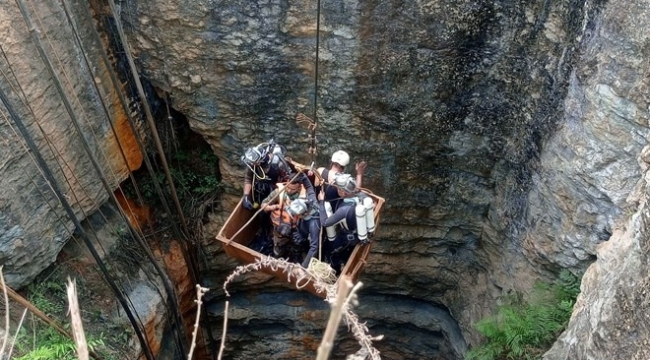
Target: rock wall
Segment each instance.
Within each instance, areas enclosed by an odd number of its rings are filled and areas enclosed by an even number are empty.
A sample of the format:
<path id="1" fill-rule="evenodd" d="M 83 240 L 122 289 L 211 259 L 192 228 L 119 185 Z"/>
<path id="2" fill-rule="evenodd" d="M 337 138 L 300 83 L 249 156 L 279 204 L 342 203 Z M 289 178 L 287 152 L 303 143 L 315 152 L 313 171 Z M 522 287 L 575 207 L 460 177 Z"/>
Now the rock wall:
<path id="1" fill-rule="evenodd" d="M 570 359 L 646 359 L 650 357 L 650 295 L 648 289 L 650 278 L 650 246 L 648 230 L 650 215 L 647 202 L 650 158 L 650 148 L 646 146 L 639 159 L 640 164 L 645 173 L 641 193 L 634 200 L 640 202 L 639 209 L 621 226 L 615 228 L 609 241 L 598 246 L 597 251 L 598 260 L 587 269 L 582 281 L 581 294 L 578 299 L 568 328 L 549 351 L 544 356 L 543 360 Z"/>
<path id="2" fill-rule="evenodd" d="M 294 120 L 297 113 L 312 115 L 317 104 L 319 164 L 326 165 L 330 154 L 341 147 L 369 164 L 364 185 L 388 199 L 376 245 L 364 276 L 367 297 L 388 297 L 408 309 L 423 303 L 448 311 L 457 322 L 463 337 L 450 348 L 477 344 L 481 340 L 470 325 L 493 310 L 495 299 L 509 289 L 526 289 L 538 279 L 550 277 L 565 266 L 579 273 L 600 256 L 617 223 L 636 211 L 643 185 L 636 157 L 647 143 L 648 95 L 648 0 L 635 0 L 624 4 L 574 0 L 521 2 L 503 1 L 322 1 L 317 93 L 315 88 L 316 2 L 269 0 L 256 2 L 196 0 L 192 1 L 142 0 L 118 3 L 120 15 L 142 73 L 210 143 L 219 158 L 226 193 L 222 205 L 226 213 L 240 196 L 243 168 L 238 162 L 244 147 L 272 138 L 288 147 L 292 157 L 308 163 L 306 133 Z M 3 137 L 0 185 L 5 189 L 0 198 L 0 253 L 11 283 L 23 284 L 51 261 L 71 230 L 47 204 L 56 204 L 6 120 L 0 126 Z M 32 117 L 5 76 L 0 81 L 45 150 L 49 147 L 35 125 L 43 123 L 62 154 L 46 153 L 61 182 L 73 174 L 74 206 L 81 216 L 106 198 L 85 156 L 24 26 L 8 20 L 21 18 L 13 4 L 5 1 L 0 16 L 8 39 L 2 45 L 37 115 Z M 37 4 L 45 25 L 41 33 L 50 35 L 81 98 L 74 111 L 84 110 L 87 132 L 101 135 L 92 143 L 99 153 L 118 154 L 81 59 L 58 2 Z M 91 56 L 104 98 L 115 98 L 96 54 Z M 101 165 L 122 179 L 128 168 L 109 156 Z M 221 253 L 216 245 L 211 251 L 215 275 L 227 270 Z M 122 117 L 118 106 L 110 105 L 116 123 Z M 440 337 L 457 338 L 447 327 Z M 370 321 L 386 321 L 382 316 L 370 314 Z M 584 320 L 575 318 L 572 327 L 579 328 Z M 102 14 L 102 25 L 112 20 Z M 565 343 L 573 341 L 570 328 Z M 58 165 L 61 157 L 70 167 Z M 79 25 L 89 30 L 89 21 Z"/>
<path id="3" fill-rule="evenodd" d="M 363 279 L 371 290 L 384 294 L 402 295 L 443 305 L 455 316 L 470 345 L 480 340 L 470 325 L 493 310 L 494 299 L 506 289 L 525 289 L 565 267 L 581 272 L 595 259 L 597 245 L 608 239 L 640 174 L 634 159 L 646 141 L 647 131 L 642 120 L 647 114 L 642 93 L 647 65 L 639 61 L 647 36 L 626 30 L 625 21 L 618 21 L 620 34 L 606 32 L 607 17 L 635 17 L 639 14 L 589 1 L 533 2 L 474 2 L 322 1 L 321 16 L 317 107 L 320 165 L 335 149 L 344 148 L 356 159 L 367 159 L 370 165 L 365 185 L 388 199 L 378 241 Z M 237 161 L 244 147 L 270 138 L 287 145 L 293 157 L 307 163 L 305 132 L 294 123 L 296 113 L 313 114 L 316 17 L 315 3 L 272 0 L 254 4 L 233 0 L 180 2 L 145 0 L 125 3 L 122 14 L 145 75 L 158 87 L 170 93 L 174 107 L 188 116 L 191 126 L 206 137 L 221 160 L 221 170 L 228 193 L 223 206 L 229 210 L 240 193 L 242 168 Z M 638 1 L 632 8 L 641 9 L 646 2 Z"/>
<path id="4" fill-rule="evenodd" d="M 62 192 L 80 220 L 95 211 L 109 197 L 95 171 L 59 95 L 15 2 L 2 0 L 0 4 L 0 31 L 3 35 L 2 46 L 0 89 L 9 96 L 10 103 L 26 126 L 55 177 Z M 114 189 L 130 171 L 139 167 L 142 159 L 123 108 L 119 105 L 116 90 L 111 84 L 106 67 L 100 59 L 98 44 L 93 41 L 91 30 L 94 23 L 82 15 L 80 2 L 70 1 L 72 12 L 91 63 L 93 76 L 89 73 L 60 2 L 28 2 L 28 9 L 38 35 L 50 58 L 81 127 L 82 132 L 108 181 Z M 74 225 L 68 218 L 51 188 L 34 160 L 14 122 L 2 104 L 0 156 L 0 228 L 0 259 L 8 284 L 14 287 L 24 286 L 53 261 L 74 230 Z M 104 100 L 113 125 L 113 129 L 100 102 L 100 97 Z M 120 147 L 125 151 L 128 165 L 124 161 Z M 93 80 L 99 86 L 100 95 L 93 86 Z"/>

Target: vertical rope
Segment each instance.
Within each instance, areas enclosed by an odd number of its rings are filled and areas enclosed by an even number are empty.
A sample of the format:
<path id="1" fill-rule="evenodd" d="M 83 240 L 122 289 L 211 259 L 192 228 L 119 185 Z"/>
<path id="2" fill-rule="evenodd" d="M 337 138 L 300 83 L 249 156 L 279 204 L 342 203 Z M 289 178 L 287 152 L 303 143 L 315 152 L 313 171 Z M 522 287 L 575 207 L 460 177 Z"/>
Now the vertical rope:
<path id="1" fill-rule="evenodd" d="M 123 296 L 121 291 L 114 281 L 100 256 L 97 252 L 69 203 L 61 191 L 56 180 L 48 167 L 39 150 L 21 119 L 17 115 L 4 92 L 0 89 L 0 99 L 9 113 L 36 159 L 40 167 L 65 210 L 68 216 L 73 222 L 78 231 L 99 267 L 106 281 L 122 306 L 134 329 L 147 359 L 151 360 L 155 359 L 141 330 L 129 306 Z M 35 29 L 30 25 L 30 30 Z M 20 10 L 25 10 L 22 6 Z M 17 0 L 20 6 L 20 0 Z"/>
<path id="2" fill-rule="evenodd" d="M 319 72 L 319 52 L 320 24 L 320 19 L 321 1 L 317 0 L 317 8 L 316 31 L 316 44 L 315 63 L 314 86 L 314 109 L 313 116 L 314 122 L 312 127 L 311 125 L 311 149 L 310 147 L 311 161 L 313 162 L 315 161 L 316 151 L 316 133 L 315 135 L 316 124 L 318 120 L 317 115 L 318 104 Z"/>
<path id="3" fill-rule="evenodd" d="M 314 79 L 315 77 L 314 85 L 315 83 L 314 92 L 314 111 L 313 115 L 314 121 L 317 121 L 317 111 L 318 97 L 319 63 L 319 56 L 320 20 L 320 10 L 321 4 L 320 0 L 317 0 L 317 8 L 316 31 L 316 39 L 315 68 L 315 72 Z"/>
<path id="4" fill-rule="evenodd" d="M 101 170 L 96 162 L 93 158 L 92 152 L 84 138 L 71 105 L 67 98 L 56 73 L 53 68 L 49 57 L 45 52 L 38 36 L 34 25 L 23 0 L 15 0 L 22 14 L 33 40 L 42 59 L 46 66 L 55 86 L 63 101 L 64 106 L 72 120 L 79 134 L 85 149 L 89 155 L 96 170 L 99 174 L 105 187 L 107 185 L 106 180 Z M 109 284 L 120 301 L 135 330 L 147 359 L 154 360 L 153 355 L 147 341 L 120 290 L 113 281 L 103 263 L 74 213 L 71 206 L 58 190 L 57 195 L 80 233 L 86 244 L 100 266 Z M 51 175 L 45 162 L 37 151 L 36 145 L 32 141 L 27 129 L 18 117 L 3 92 L 0 92 L 2 95 L 2 101 L 31 149 L 37 157 L 44 173 Z M 50 182 L 54 182 L 53 176 L 51 176 Z M 55 185 L 54 189 L 59 189 Z"/>
<path id="5" fill-rule="evenodd" d="M 147 257 L 158 274 L 162 282 L 168 297 L 172 314 L 178 326 L 173 326 L 174 332 L 176 336 L 176 344 L 181 354 L 185 353 L 183 341 L 186 337 L 183 327 L 183 323 L 177 301 L 177 296 L 170 281 L 156 260 L 151 250 L 143 237 L 140 228 L 136 229 L 127 218 L 126 222 L 133 237 L 144 251 Z M 66 17 L 71 27 L 76 43 L 79 47 L 83 57 L 84 62 L 91 76 L 94 78 L 91 65 L 78 32 L 76 24 L 71 15 L 69 5 L 67 0 L 61 0 Z M 128 169 L 129 164 L 120 141 L 116 130 L 111 119 L 110 113 L 95 80 L 91 82 L 102 106 L 104 113 L 113 133 L 121 155 L 125 165 Z M 124 213 L 111 189 L 107 188 L 109 195 L 124 218 L 127 214 Z M 131 171 L 129 171 L 129 177 L 137 189 L 137 185 Z M 106 70 L 111 71 L 110 66 Z"/>

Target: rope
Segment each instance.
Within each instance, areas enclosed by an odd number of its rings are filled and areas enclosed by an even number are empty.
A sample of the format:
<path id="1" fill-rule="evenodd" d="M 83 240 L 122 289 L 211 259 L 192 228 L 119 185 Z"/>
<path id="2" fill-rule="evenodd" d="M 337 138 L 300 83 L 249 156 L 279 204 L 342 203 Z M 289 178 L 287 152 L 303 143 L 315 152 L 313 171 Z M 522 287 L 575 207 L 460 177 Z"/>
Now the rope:
<path id="1" fill-rule="evenodd" d="M 316 31 L 316 41 L 315 64 L 315 71 L 314 78 L 315 76 L 314 87 L 314 112 L 313 114 L 314 120 L 315 123 L 318 119 L 317 114 L 318 95 L 319 65 L 319 51 L 320 25 L 320 21 L 321 1 L 317 0 L 317 8 Z M 313 157 L 311 161 L 314 161 Z"/>
<path id="2" fill-rule="evenodd" d="M 110 81 L 118 96 L 119 101 L 127 117 L 129 125 L 137 143 L 138 147 L 142 153 L 145 166 L 153 183 L 157 195 L 166 213 L 171 214 L 171 209 L 159 183 L 150 160 L 146 153 L 144 144 L 141 138 L 140 133 L 136 127 L 134 119 L 129 108 L 128 103 L 121 89 L 121 83 L 118 79 L 114 71 L 108 71 Z M 112 66 L 102 42 L 101 38 L 95 26 L 91 26 L 92 38 L 106 68 L 112 69 Z M 204 324 L 207 329 L 208 337 L 212 346 L 210 347 L 213 358 L 217 350 L 209 321 L 204 321 Z M 80 6 L 82 12 L 87 22 L 94 23 L 94 19 L 88 7 Z M 172 220 L 171 225 L 172 230 L 178 239 L 183 239 L 182 233 L 175 222 Z M 184 243 L 180 241 L 186 263 L 190 264 L 187 259 L 192 257 L 188 253 Z M 138 197 L 142 202 L 142 198 L 138 189 L 137 184 L 134 183 Z M 182 321 L 178 326 L 183 326 Z"/>
<path id="3" fill-rule="evenodd" d="M 177 142 L 174 125 L 173 122 L 173 118 L 171 114 L 169 104 L 169 100 L 171 100 L 170 95 L 169 93 L 166 93 L 164 98 L 166 109 L 167 117 L 169 128 L 169 132 L 172 136 L 167 136 L 168 149 L 170 149 L 171 151 L 172 145 L 175 151 L 177 151 Z M 171 137 L 171 145 L 169 145 L 170 139 Z M 171 153 L 170 155 L 170 160 L 171 158 Z"/>
<path id="4" fill-rule="evenodd" d="M 47 179 L 50 183 L 56 195 L 63 206 L 68 216 L 73 222 L 84 241 L 91 254 L 97 263 L 106 281 L 122 306 L 135 331 L 145 355 L 148 360 L 155 360 L 146 340 L 120 290 L 115 283 L 103 261 L 95 249 L 90 239 L 75 214 L 74 211 L 61 191 L 53 175 L 49 169 L 39 150 L 21 119 L 17 115 L 4 92 L 0 88 L 0 99 L 9 113 L 36 159 Z M 29 16 L 25 11 L 23 0 L 16 0 L 32 34 L 35 38 L 34 28 L 29 20 Z"/>
<path id="5" fill-rule="evenodd" d="M 315 162 L 315 158 L 317 155 L 317 141 L 316 136 L 318 101 L 319 75 L 319 47 L 320 29 L 321 5 L 320 0 L 317 0 L 316 38 L 315 61 L 314 81 L 313 120 L 300 112 L 296 117 L 296 122 L 299 124 L 306 124 L 309 132 L 308 135 L 308 141 L 309 145 L 308 152 L 312 163 Z"/>
<path id="6" fill-rule="evenodd" d="M 171 311 L 178 324 L 183 324 L 178 306 L 176 294 L 169 279 L 160 267 L 148 245 L 145 241 L 140 228 L 136 229 L 127 218 L 126 222 L 133 237 L 144 251 L 147 257 L 153 266 L 162 282 L 168 297 L 168 300 L 171 305 Z M 90 75 L 94 78 L 89 60 L 78 32 L 76 24 L 70 15 L 69 5 L 67 0 L 61 0 L 66 17 L 71 27 L 77 45 L 80 49 L 86 66 Z M 91 82 L 99 99 L 119 149 L 122 158 L 127 169 L 129 169 L 129 164 L 112 121 L 110 114 L 95 80 Z M 174 330 L 176 337 L 176 345 L 181 354 L 185 353 L 182 339 L 186 337 L 182 326 L 175 326 Z M 105 187 L 123 218 L 127 217 L 117 200 L 106 181 L 103 181 Z M 127 171 L 131 180 L 137 189 L 137 184 L 131 171 Z M 112 71 L 109 66 L 108 71 Z M 88 153 L 91 157 L 93 153 Z M 165 306 L 169 309 L 165 302 Z M 115 174 L 112 175 L 116 178 Z"/>
<path id="7" fill-rule="evenodd" d="M 328 284 L 333 284 L 336 282 L 337 278 L 335 270 L 327 263 L 319 260 L 313 257 L 310 261 L 308 268 L 309 272 L 316 278 Z"/>
<path id="8" fill-rule="evenodd" d="M 182 238 L 186 239 L 190 233 L 177 194 L 165 155 L 156 127 L 150 107 L 148 102 L 133 59 L 126 36 L 121 25 L 114 0 L 109 0 L 110 9 L 115 20 L 115 24 L 120 40 L 131 70 L 132 75 L 145 111 L 147 122 L 152 132 L 153 139 L 157 149 L 171 193 L 172 199 L 174 203 L 184 231 L 186 236 Z M 183 249 L 186 262 L 189 266 L 190 272 L 192 279 L 195 284 L 200 284 L 199 269 L 195 258 L 190 253 L 186 241 L 179 241 Z"/>

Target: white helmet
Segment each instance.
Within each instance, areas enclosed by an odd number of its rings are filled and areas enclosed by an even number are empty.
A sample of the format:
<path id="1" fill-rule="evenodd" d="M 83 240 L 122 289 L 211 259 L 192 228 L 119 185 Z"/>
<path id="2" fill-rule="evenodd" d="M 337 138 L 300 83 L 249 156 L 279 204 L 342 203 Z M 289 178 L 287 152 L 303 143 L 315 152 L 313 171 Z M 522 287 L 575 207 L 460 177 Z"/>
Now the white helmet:
<path id="1" fill-rule="evenodd" d="M 344 167 L 348 165 L 350 160 L 348 153 L 342 150 L 337 150 L 339 151 L 334 152 L 331 159 L 331 162 L 336 163 Z"/>

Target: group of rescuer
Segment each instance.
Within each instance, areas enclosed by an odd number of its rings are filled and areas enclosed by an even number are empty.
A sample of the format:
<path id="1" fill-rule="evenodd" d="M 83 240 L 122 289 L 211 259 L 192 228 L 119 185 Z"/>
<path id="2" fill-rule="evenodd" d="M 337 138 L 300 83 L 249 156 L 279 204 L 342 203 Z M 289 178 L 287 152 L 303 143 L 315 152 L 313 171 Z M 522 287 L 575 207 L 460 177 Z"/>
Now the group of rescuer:
<path id="1" fill-rule="evenodd" d="M 247 149 L 241 159 L 247 168 L 245 176 L 242 206 L 248 210 L 256 210 L 261 207 L 264 214 L 262 221 L 272 224 L 272 255 L 277 258 L 283 258 L 300 264 L 307 269 L 313 257 L 318 257 L 320 248 L 321 260 L 329 263 L 336 272 L 340 273 L 356 245 L 370 243 L 375 227 L 373 199 L 360 190 L 366 164 L 364 160 L 355 165 L 356 178 L 344 172 L 351 159 L 345 151 L 339 150 L 332 154 L 330 167 L 304 172 L 298 171 L 286 155 L 286 148 L 271 141 Z"/>

